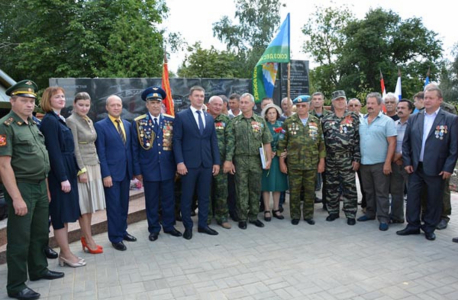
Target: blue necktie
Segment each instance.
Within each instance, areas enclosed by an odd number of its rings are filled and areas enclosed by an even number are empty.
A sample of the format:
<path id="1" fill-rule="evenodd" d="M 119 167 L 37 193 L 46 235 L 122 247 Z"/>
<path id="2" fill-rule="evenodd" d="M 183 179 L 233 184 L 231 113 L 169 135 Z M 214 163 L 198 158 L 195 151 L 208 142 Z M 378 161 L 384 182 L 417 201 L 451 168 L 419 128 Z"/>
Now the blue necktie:
<path id="1" fill-rule="evenodd" d="M 203 121 L 201 113 L 201 111 L 196 111 L 197 114 L 198 112 L 199 118 L 198 116 L 199 122 L 199 126 L 200 134 L 203 135 L 204 127 Z"/>
<path id="2" fill-rule="evenodd" d="M 154 118 L 154 130 L 157 134 L 158 128 L 159 130 L 159 125 L 157 121 L 157 118 Z"/>

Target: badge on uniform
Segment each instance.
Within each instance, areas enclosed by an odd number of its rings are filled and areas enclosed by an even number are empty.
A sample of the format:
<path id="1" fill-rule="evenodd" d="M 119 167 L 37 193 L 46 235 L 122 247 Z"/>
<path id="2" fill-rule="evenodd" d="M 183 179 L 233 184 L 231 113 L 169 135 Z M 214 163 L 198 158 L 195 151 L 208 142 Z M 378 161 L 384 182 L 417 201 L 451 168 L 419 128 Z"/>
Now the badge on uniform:
<path id="1" fill-rule="evenodd" d="M 309 134 L 312 139 L 315 140 L 318 134 L 318 128 L 316 123 L 312 122 L 310 123 L 309 124 Z"/>
<path id="2" fill-rule="evenodd" d="M 7 144 L 7 139 L 6 135 L 0 135 L 0 147 L 6 146 Z"/>
<path id="3" fill-rule="evenodd" d="M 445 137 L 445 133 L 446 135 L 448 131 L 448 129 L 447 125 L 438 125 L 436 128 L 435 133 L 435 137 L 441 140 Z"/>
<path id="4" fill-rule="evenodd" d="M 172 122 L 168 120 L 164 120 L 163 122 L 164 124 L 162 128 L 163 136 L 163 150 L 166 151 L 171 151 L 172 149 L 172 140 L 173 124 Z"/>
<path id="5" fill-rule="evenodd" d="M 293 135 L 297 135 L 298 132 L 300 128 L 299 128 L 298 124 L 294 123 L 293 123 L 289 125 L 288 126 L 288 132 L 292 133 L 290 134 Z"/>
<path id="6" fill-rule="evenodd" d="M 259 122 L 253 121 L 251 123 L 252 128 L 254 133 L 256 133 L 260 132 L 261 128 L 261 124 Z"/>
<path id="7" fill-rule="evenodd" d="M 225 122 L 219 122 L 215 123 L 215 129 L 218 130 L 224 130 L 225 126 L 226 126 Z"/>

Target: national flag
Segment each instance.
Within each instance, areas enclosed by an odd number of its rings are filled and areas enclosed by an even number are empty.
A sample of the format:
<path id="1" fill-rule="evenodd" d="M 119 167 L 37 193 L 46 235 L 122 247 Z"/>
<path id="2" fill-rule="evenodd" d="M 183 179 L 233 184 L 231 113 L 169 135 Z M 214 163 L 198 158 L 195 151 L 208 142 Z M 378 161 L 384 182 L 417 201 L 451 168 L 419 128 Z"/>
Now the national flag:
<path id="1" fill-rule="evenodd" d="M 396 86 L 394 94 L 398 97 L 399 100 L 403 99 L 402 98 L 401 80 L 401 72 L 402 71 L 398 70 L 398 77 Z"/>
<path id="2" fill-rule="evenodd" d="M 256 103 L 266 97 L 272 97 L 278 68 L 278 63 L 289 63 L 290 59 L 290 16 L 289 12 L 286 18 L 281 25 L 277 34 L 271 42 L 261 57 L 256 66 L 253 73 L 253 92 Z"/>
<path id="3" fill-rule="evenodd" d="M 424 90 L 426 90 L 426 86 L 430 83 L 429 75 L 430 77 L 430 68 L 428 68 L 427 74 L 425 80 L 424 86 Z"/>
<path id="4" fill-rule="evenodd" d="M 163 101 L 166 107 L 166 113 L 170 115 L 175 116 L 174 108 L 174 104 L 169 80 L 169 75 L 168 70 L 167 57 L 165 52 L 164 55 L 163 71 L 162 76 L 162 89 L 165 91 L 166 95 L 166 99 Z"/>

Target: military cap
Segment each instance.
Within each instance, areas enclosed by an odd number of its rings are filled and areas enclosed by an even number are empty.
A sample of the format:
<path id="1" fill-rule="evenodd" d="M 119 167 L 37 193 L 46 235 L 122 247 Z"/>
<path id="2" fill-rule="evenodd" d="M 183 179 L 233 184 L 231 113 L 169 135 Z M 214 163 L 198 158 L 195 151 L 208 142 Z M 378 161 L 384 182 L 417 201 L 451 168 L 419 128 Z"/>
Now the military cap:
<path id="1" fill-rule="evenodd" d="M 18 96 L 32 98 L 37 98 L 37 96 L 38 86 L 33 81 L 26 79 L 19 82 L 18 82 L 6 90 L 6 95 L 11 96 Z"/>
<path id="2" fill-rule="evenodd" d="M 310 98 L 312 98 L 308 95 L 302 95 L 297 97 L 293 100 L 293 104 L 303 103 L 307 103 L 310 102 Z"/>
<path id="3" fill-rule="evenodd" d="M 341 90 L 337 90 L 332 93 L 332 101 L 336 100 L 340 98 L 342 98 L 346 99 L 345 91 Z"/>
<path id="4" fill-rule="evenodd" d="M 143 91 L 143 92 L 141 96 L 142 100 L 147 101 L 148 101 L 154 100 L 161 101 L 166 98 L 166 94 L 164 90 L 162 88 L 158 87 L 150 87 Z"/>

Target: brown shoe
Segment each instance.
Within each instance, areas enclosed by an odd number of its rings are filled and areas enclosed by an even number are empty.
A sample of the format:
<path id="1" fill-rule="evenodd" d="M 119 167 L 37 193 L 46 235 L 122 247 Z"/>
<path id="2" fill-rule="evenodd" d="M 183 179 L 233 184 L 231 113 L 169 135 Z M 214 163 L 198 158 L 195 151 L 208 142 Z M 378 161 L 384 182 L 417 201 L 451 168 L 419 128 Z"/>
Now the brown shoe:
<path id="1" fill-rule="evenodd" d="M 232 227 L 230 223 L 226 221 L 227 222 L 223 222 L 219 224 L 220 226 L 226 229 L 231 229 L 231 227 Z"/>

